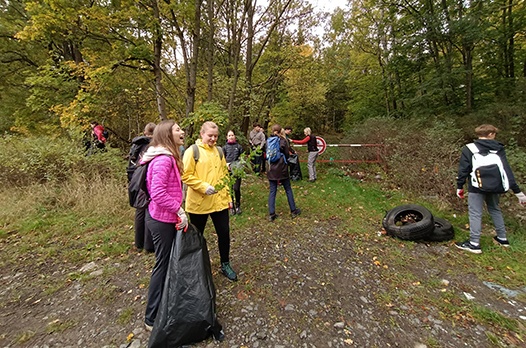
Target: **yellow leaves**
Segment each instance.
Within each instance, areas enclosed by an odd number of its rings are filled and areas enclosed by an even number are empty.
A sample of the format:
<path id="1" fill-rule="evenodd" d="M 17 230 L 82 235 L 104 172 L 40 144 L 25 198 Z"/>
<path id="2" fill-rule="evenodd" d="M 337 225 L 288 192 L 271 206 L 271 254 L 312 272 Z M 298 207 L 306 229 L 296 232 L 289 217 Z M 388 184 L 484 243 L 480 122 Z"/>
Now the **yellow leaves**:
<path id="1" fill-rule="evenodd" d="M 388 265 L 382 265 L 382 262 L 379 261 L 377 257 L 378 256 L 374 256 L 372 260 L 373 260 L 373 264 L 377 266 L 377 267 L 381 267 L 385 269 L 388 269 Z"/>
<path id="2" fill-rule="evenodd" d="M 132 342 L 130 341 L 134 338 L 134 334 L 132 333 L 131 333 L 127 336 L 127 342 Z"/>

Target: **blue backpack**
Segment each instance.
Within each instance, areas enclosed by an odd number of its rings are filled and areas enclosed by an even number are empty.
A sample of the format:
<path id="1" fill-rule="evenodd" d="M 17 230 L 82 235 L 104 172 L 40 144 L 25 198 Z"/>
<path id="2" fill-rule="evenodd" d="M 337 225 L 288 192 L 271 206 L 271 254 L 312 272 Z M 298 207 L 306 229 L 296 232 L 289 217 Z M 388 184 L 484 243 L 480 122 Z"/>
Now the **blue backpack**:
<path id="1" fill-rule="evenodd" d="M 269 163 L 274 163 L 278 162 L 281 157 L 283 156 L 286 164 L 286 160 L 283 153 L 281 153 L 280 148 L 280 137 L 278 136 L 273 136 L 267 139 L 267 148 L 266 153 L 267 159 Z"/>

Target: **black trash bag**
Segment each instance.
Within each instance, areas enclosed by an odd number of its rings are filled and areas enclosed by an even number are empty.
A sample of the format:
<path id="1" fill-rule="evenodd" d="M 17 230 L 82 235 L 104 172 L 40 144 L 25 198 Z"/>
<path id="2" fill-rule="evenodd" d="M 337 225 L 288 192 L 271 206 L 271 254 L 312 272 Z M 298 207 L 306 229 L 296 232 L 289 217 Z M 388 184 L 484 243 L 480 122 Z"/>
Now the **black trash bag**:
<path id="1" fill-rule="evenodd" d="M 224 339 L 222 327 L 217 320 L 215 303 L 216 295 L 215 288 L 212 277 L 210 261 L 205 237 L 191 223 L 186 232 L 177 231 L 172 249 L 170 262 L 163 290 L 160 306 L 150 338 L 148 347 L 152 348 L 156 347 L 169 348 L 178 347 L 204 340 L 213 335 L 215 339 L 220 341 Z"/>
<path id="2" fill-rule="evenodd" d="M 290 177 L 292 181 L 295 181 L 302 180 L 302 176 L 301 169 L 298 156 L 297 154 L 291 154 L 289 157 L 288 161 L 290 172 Z"/>

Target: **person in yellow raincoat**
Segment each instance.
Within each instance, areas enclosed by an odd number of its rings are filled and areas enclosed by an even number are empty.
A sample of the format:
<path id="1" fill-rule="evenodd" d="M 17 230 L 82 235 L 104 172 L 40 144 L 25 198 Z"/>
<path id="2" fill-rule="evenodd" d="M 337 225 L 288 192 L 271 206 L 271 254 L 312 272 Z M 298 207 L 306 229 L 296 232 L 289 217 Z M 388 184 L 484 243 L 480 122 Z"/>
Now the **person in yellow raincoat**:
<path id="1" fill-rule="evenodd" d="M 201 138 L 196 141 L 196 146 L 191 146 L 186 149 L 183 159 L 184 169 L 182 180 L 187 186 L 185 209 L 189 216 L 191 223 L 203 234 L 209 216 L 211 217 L 218 239 L 218 244 L 221 262 L 221 272 L 231 281 L 237 281 L 237 275 L 231 266 L 229 257 L 230 249 L 229 209 L 231 202 L 229 190 L 229 184 L 225 185 L 224 178 L 229 175 L 225 159 L 221 149 L 216 144 L 219 133 L 218 126 L 213 122 L 208 121 L 202 125 L 200 133 Z M 194 155 L 195 150 L 199 152 L 198 156 Z M 216 191 L 216 187 L 222 188 Z"/>

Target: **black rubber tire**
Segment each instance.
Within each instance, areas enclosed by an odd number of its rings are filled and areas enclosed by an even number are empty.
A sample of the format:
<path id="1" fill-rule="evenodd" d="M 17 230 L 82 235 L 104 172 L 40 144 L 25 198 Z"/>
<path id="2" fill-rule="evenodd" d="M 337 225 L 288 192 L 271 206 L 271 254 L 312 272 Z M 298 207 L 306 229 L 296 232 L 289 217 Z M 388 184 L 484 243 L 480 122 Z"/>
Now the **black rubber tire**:
<path id="1" fill-rule="evenodd" d="M 424 239 L 432 233 L 435 227 L 433 215 L 431 213 L 428 209 L 422 206 L 413 204 L 403 205 L 394 208 L 387 212 L 382 222 L 382 224 L 388 234 L 404 240 L 409 240 L 414 241 Z M 400 225 L 401 219 L 410 214 L 414 215 L 416 218 L 416 222 L 408 223 Z"/>
<path id="2" fill-rule="evenodd" d="M 452 225 L 448 220 L 438 217 L 434 217 L 434 224 L 435 228 L 431 234 L 424 239 L 427 241 L 439 242 L 448 241 L 454 239 L 455 234 L 454 229 Z"/>

